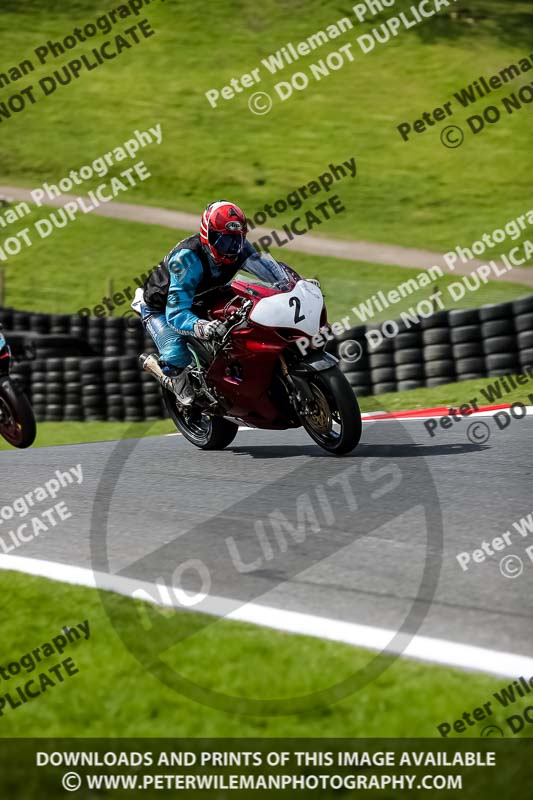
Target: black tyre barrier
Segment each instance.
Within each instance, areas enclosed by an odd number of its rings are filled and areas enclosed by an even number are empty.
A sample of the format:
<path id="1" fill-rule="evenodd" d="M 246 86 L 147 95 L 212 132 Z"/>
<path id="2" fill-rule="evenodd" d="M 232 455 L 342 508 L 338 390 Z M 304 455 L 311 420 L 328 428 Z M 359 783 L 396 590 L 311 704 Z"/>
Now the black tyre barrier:
<path id="1" fill-rule="evenodd" d="M 384 338 L 378 345 L 372 347 L 371 354 L 376 355 L 382 354 L 389 353 L 394 349 L 394 345 L 393 340 L 388 338 Z M 376 330 L 374 326 L 368 326 L 367 333 L 373 330 Z M 365 342 L 367 341 L 366 336 L 363 341 Z M 350 339 L 350 337 L 347 338 Z"/>
<path id="2" fill-rule="evenodd" d="M 454 379 L 456 373 L 454 360 L 450 359 L 443 359 L 426 363 L 425 368 L 427 378 L 444 377 L 448 377 L 450 381 Z"/>
<path id="3" fill-rule="evenodd" d="M 512 317 L 505 319 L 497 319 L 481 323 L 481 334 L 482 338 L 487 338 L 504 335 L 513 335 L 515 331 L 515 328 Z"/>
<path id="4" fill-rule="evenodd" d="M 515 329 L 518 333 L 522 332 L 533 331 L 533 313 L 524 313 L 516 316 L 514 320 L 515 325 Z"/>
<path id="5" fill-rule="evenodd" d="M 422 331 L 422 342 L 424 346 L 447 344 L 450 340 L 450 333 L 449 328 L 437 327 Z"/>
<path id="6" fill-rule="evenodd" d="M 396 370 L 396 377 L 399 383 L 402 382 L 415 380 L 423 382 L 425 375 L 424 365 L 420 363 L 407 364 L 397 365 Z"/>
<path id="7" fill-rule="evenodd" d="M 374 384 L 373 389 L 373 394 L 391 393 L 397 391 L 397 384 L 394 382 L 384 382 L 382 383 L 378 383 Z"/>
<path id="8" fill-rule="evenodd" d="M 481 356 L 474 357 L 470 357 L 457 359 L 455 362 L 456 371 L 458 375 L 472 373 L 476 373 L 482 375 L 485 373 L 485 359 Z"/>
<path id="9" fill-rule="evenodd" d="M 394 355 L 392 351 L 388 352 L 375 352 L 370 353 L 369 358 L 369 364 L 371 369 L 381 367 L 385 367 L 394 365 Z"/>
<path id="10" fill-rule="evenodd" d="M 450 340 L 452 344 L 465 343 L 481 340 L 481 325 L 469 325 L 467 326 L 460 326 L 450 329 Z"/>
<path id="11" fill-rule="evenodd" d="M 486 338 L 483 341 L 483 349 L 485 354 L 504 353 L 512 352 L 516 351 L 516 340 L 514 336 L 506 335 L 504 336 L 498 336 Z M 531 335 L 533 341 L 533 331 Z"/>
<path id="12" fill-rule="evenodd" d="M 476 325 L 480 323 L 479 314 L 479 309 L 457 309 L 449 311 L 448 318 L 448 323 L 450 328 L 472 325 Z"/>
<path id="13" fill-rule="evenodd" d="M 396 381 L 396 372 L 394 367 L 382 367 L 370 371 L 372 384 L 378 384 Z"/>
<path id="14" fill-rule="evenodd" d="M 423 362 L 423 352 L 422 348 L 406 348 L 402 350 L 398 350 L 394 352 L 394 361 L 395 365 L 411 364 L 415 364 Z"/>
<path id="15" fill-rule="evenodd" d="M 513 317 L 513 305 L 510 301 L 505 303 L 495 304 L 489 304 L 481 307 L 479 311 L 480 321 L 483 322 L 499 319 Z"/>
<path id="16" fill-rule="evenodd" d="M 423 348 L 423 357 L 426 362 L 434 360 L 449 359 L 453 358 L 453 352 L 451 344 L 435 344 L 433 345 L 429 345 Z"/>
<path id="17" fill-rule="evenodd" d="M 497 353 L 486 356 L 486 365 L 489 370 L 496 369 L 508 369 L 515 370 L 518 366 L 518 357 L 516 353 Z"/>
<path id="18" fill-rule="evenodd" d="M 467 342 L 460 344 L 456 344 L 452 345 L 452 356 L 455 360 L 475 356 L 483 356 L 483 350 L 481 341 L 473 341 L 471 342 Z"/>
<path id="19" fill-rule="evenodd" d="M 533 313 L 533 296 L 527 296 L 527 297 L 516 300 L 512 302 L 513 310 L 513 315 L 518 316 L 527 313 Z"/>
<path id="20" fill-rule="evenodd" d="M 425 385 L 429 388 L 437 387 L 448 383 L 454 379 L 447 377 L 435 377 L 431 378 L 427 378 Z"/>
<path id="21" fill-rule="evenodd" d="M 163 419 L 167 416 L 157 383 L 148 375 L 141 372 L 135 356 L 120 356 L 48 358 L 16 363 L 13 368 L 13 376 L 24 388 L 33 407 L 38 421 L 56 422 L 67 421 L 139 421 Z"/>
<path id="22" fill-rule="evenodd" d="M 457 374 L 457 380 L 461 381 L 468 380 L 475 380 L 483 378 L 487 376 L 483 373 L 468 373 L 464 372 L 466 373 Z"/>
<path id="23" fill-rule="evenodd" d="M 403 381 L 398 381 L 397 386 L 397 391 L 403 391 L 415 389 L 424 387 L 425 385 L 424 380 L 405 380 Z"/>
<path id="24" fill-rule="evenodd" d="M 470 380 L 518 372 L 527 367 L 533 368 L 533 295 L 511 302 L 486 305 L 480 308 L 439 311 L 409 328 L 399 319 L 394 320 L 400 331 L 394 336 L 385 335 L 388 330 L 394 331 L 394 325 L 387 326 L 381 339 L 374 331 L 381 332 L 379 323 L 373 323 L 346 331 L 337 339 L 337 355 L 342 355 L 339 344 L 354 339 L 361 343 L 363 350 L 357 363 L 342 358 L 341 367 L 353 387 L 369 388 L 373 394 L 394 391 L 391 385 L 396 384 L 396 390 L 403 391 L 412 388 L 439 386 L 454 381 Z"/>
<path id="25" fill-rule="evenodd" d="M 157 383 L 138 368 L 138 356 L 143 350 L 154 352 L 153 344 L 137 318 L 88 318 L 77 315 L 47 314 L 0 307 L 0 317 L 15 358 L 13 374 L 29 396 L 39 421 L 81 421 L 85 420 L 134 421 L 154 420 L 167 417 Z M 355 392 L 360 396 L 442 385 L 451 382 L 508 374 L 533 367 L 533 295 L 510 302 L 486 305 L 480 308 L 440 311 L 410 326 L 400 320 L 395 320 L 399 331 L 396 336 L 386 336 L 375 346 L 376 337 L 366 337 L 370 331 L 380 331 L 379 323 L 360 325 L 346 331 L 329 344 L 328 350 L 340 358 L 340 367 Z M 341 345 L 356 340 L 361 346 L 360 358 L 350 361 L 354 350 Z"/>
<path id="26" fill-rule="evenodd" d="M 518 354 L 520 365 L 533 369 L 533 348 L 528 348 L 526 349 L 521 349 Z"/>
<path id="27" fill-rule="evenodd" d="M 520 350 L 524 349 L 533 348 L 533 330 L 528 331 L 524 331 L 519 333 L 517 337 L 518 343 L 518 347 Z"/>
<path id="28" fill-rule="evenodd" d="M 449 326 L 448 317 L 449 313 L 446 309 L 435 313 L 428 317 L 420 319 L 420 326 L 423 331 L 425 330 L 437 328 L 448 328 Z"/>
<path id="29" fill-rule="evenodd" d="M 407 348 L 420 348 L 422 345 L 422 340 L 420 332 L 414 332 L 412 333 L 406 332 L 404 333 L 400 333 L 393 339 L 393 346 L 395 350 L 401 350 Z"/>

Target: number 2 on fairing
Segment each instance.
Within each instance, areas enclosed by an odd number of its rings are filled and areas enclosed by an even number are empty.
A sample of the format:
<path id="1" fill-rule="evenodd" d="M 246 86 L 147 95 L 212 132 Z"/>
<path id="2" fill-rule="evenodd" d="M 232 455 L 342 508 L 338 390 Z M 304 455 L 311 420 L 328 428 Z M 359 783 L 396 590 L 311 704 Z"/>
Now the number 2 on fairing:
<path id="1" fill-rule="evenodd" d="M 289 307 L 295 307 L 294 316 L 294 321 L 296 324 L 306 319 L 305 315 L 300 314 L 301 306 L 301 302 L 298 297 L 292 296 L 289 301 Z"/>

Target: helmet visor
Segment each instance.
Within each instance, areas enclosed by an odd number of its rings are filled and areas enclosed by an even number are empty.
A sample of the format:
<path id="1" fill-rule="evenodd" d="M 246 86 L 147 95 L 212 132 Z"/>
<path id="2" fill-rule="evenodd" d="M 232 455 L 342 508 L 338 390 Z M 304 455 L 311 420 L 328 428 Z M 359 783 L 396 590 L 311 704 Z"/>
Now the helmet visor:
<path id="1" fill-rule="evenodd" d="M 223 256 L 236 256 L 240 254 L 244 245 L 244 235 L 241 233 L 237 233 L 231 234 L 221 233 L 217 231 L 211 230 L 208 236 L 209 243 Z"/>

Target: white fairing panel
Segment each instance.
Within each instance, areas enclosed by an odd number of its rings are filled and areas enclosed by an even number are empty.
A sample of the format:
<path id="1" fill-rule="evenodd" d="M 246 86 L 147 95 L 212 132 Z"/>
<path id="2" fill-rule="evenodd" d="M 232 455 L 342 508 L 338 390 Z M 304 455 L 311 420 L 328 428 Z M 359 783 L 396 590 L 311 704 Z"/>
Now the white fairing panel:
<path id="1" fill-rule="evenodd" d="M 319 332 L 320 324 L 320 318 L 323 306 L 323 298 L 320 288 L 314 284 L 304 280 L 299 280 L 293 290 L 261 299 L 255 306 L 250 315 L 252 321 L 263 326 L 296 329 L 312 337 Z"/>

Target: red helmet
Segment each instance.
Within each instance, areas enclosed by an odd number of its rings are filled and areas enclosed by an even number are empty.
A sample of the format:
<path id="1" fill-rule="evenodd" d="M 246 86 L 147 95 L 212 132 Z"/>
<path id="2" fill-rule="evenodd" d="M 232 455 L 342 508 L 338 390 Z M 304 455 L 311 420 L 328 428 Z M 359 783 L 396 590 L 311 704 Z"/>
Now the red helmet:
<path id="1" fill-rule="evenodd" d="M 247 221 L 244 212 L 235 204 L 225 201 L 218 201 L 208 205 L 202 216 L 200 228 L 200 238 L 203 245 L 207 247 L 216 261 L 225 264 L 230 264 L 235 262 L 244 247 L 247 231 Z"/>

